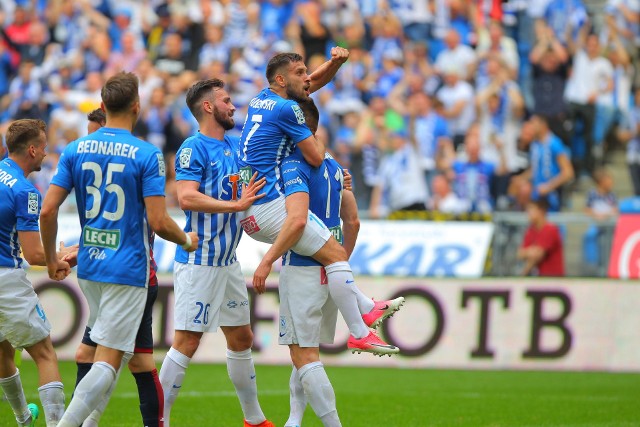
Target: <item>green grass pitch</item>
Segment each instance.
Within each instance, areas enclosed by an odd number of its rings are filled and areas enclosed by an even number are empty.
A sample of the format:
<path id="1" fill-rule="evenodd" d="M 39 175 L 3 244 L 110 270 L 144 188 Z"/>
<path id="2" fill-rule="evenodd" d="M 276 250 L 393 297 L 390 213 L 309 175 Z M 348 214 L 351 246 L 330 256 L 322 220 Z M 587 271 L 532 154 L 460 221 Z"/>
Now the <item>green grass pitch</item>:
<path id="1" fill-rule="evenodd" d="M 328 374 L 335 388 L 339 413 L 344 427 L 501 426 L 640 426 L 640 374 L 627 374 L 563 372 L 478 371 L 424 370 L 336 367 L 326 367 Z M 231 427 L 243 426 L 240 407 L 223 365 L 192 364 L 188 370 L 182 390 L 172 412 L 172 427 L 212 426 Z M 257 367 L 260 402 L 267 416 L 279 427 L 283 426 L 288 414 L 288 381 L 290 370 L 287 366 L 261 366 Z M 141 426 L 136 389 L 132 376 L 124 372 L 101 423 L 105 426 Z M 24 361 L 21 368 L 23 382 L 29 401 L 38 401 L 36 368 L 32 361 Z M 61 361 L 61 368 L 68 404 L 75 379 L 75 364 Z M 15 422 L 7 403 L 3 400 L 0 404 L 0 426 L 14 426 Z M 308 407 L 303 422 L 304 427 L 322 426 Z M 41 418 L 36 425 L 45 426 Z"/>

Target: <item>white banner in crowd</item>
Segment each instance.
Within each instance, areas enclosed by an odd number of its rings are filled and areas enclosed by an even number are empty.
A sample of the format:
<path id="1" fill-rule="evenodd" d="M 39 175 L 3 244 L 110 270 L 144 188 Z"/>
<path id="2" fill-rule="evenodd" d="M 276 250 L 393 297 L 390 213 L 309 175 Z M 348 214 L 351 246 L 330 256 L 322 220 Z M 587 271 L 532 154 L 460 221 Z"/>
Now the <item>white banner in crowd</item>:
<path id="1" fill-rule="evenodd" d="M 349 261 L 355 274 L 372 275 L 434 277 L 481 277 L 493 232 L 493 224 L 484 222 L 439 222 L 417 221 L 362 221 L 358 242 Z M 258 242 L 245 235 L 241 239 L 237 252 L 239 261 L 245 273 L 251 275 L 270 246 Z M 61 215 L 59 223 L 58 239 L 69 245 L 78 243 L 80 234 L 80 228 L 77 215 Z M 154 246 L 154 253 L 160 272 L 171 272 L 173 268 L 173 259 L 175 252 L 175 245 L 157 237 Z M 174 215 L 174 219 L 181 227 L 186 222 L 183 215 Z"/>
<path id="2" fill-rule="evenodd" d="M 387 299 L 402 295 L 407 299 L 406 305 L 382 326 L 382 336 L 402 349 L 400 356 L 378 358 L 368 354 L 353 355 L 346 350 L 347 330 L 343 320 L 339 318 L 335 346 L 323 348 L 322 360 L 331 365 L 359 365 L 417 368 L 593 370 L 622 371 L 640 371 L 640 286 L 628 283 L 602 280 L 531 280 L 513 279 L 487 280 L 441 280 L 382 278 L 367 278 L 360 276 L 355 283 L 367 294 L 378 299 Z M 42 271 L 30 270 L 29 275 L 41 297 L 42 305 L 53 326 L 52 336 L 60 359 L 72 360 L 84 328 L 88 312 L 74 275 L 59 283 L 50 281 Z M 277 344 L 278 332 L 278 313 L 277 276 L 268 281 L 268 291 L 263 295 L 250 297 L 251 316 L 255 338 L 254 357 L 258 364 L 290 364 L 288 349 Z M 156 357 L 161 358 L 170 345 L 173 334 L 173 289 L 170 275 L 160 275 L 160 290 L 154 313 L 154 337 L 156 341 Z M 223 335 L 219 333 L 207 334 L 195 357 L 198 362 L 225 363 L 225 343 Z M 228 303 L 239 306 L 242 301 Z"/>

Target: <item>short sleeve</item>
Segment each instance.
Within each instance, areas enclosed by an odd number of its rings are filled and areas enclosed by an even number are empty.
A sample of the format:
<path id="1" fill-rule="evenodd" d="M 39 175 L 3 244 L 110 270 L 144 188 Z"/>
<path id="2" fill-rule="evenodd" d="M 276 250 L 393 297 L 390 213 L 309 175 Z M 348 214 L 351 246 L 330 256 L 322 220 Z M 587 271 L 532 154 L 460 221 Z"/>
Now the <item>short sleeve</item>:
<path id="1" fill-rule="evenodd" d="M 568 158 L 570 158 L 569 152 L 568 150 L 561 141 L 557 138 L 553 138 L 551 144 L 551 149 L 553 154 L 553 158 L 556 159 L 560 156 L 564 155 Z"/>
<path id="2" fill-rule="evenodd" d="M 21 190 L 15 197 L 16 227 L 16 231 L 39 231 L 39 225 L 38 221 L 41 205 L 41 194 L 34 188 L 32 187 Z"/>
<path id="3" fill-rule="evenodd" d="M 143 197 L 160 196 L 164 196 L 165 182 L 165 174 L 166 174 L 164 158 L 161 152 L 157 148 L 149 153 L 144 164 L 144 168 L 142 172 L 142 193 Z"/>
<path id="4" fill-rule="evenodd" d="M 307 163 L 298 159 L 290 158 L 284 161 L 281 166 L 285 195 L 288 196 L 292 194 L 300 192 L 309 193 L 310 172 Z"/>
<path id="5" fill-rule="evenodd" d="M 306 124 L 303 112 L 299 105 L 294 102 L 286 102 L 280 111 L 278 119 L 278 124 L 284 133 L 296 144 L 313 135 Z"/>
<path id="6" fill-rule="evenodd" d="M 434 135 L 436 140 L 439 138 L 448 137 L 449 135 L 449 131 L 447 123 L 442 117 L 438 116 L 435 123 L 434 130 Z"/>
<path id="7" fill-rule="evenodd" d="M 77 147 L 77 143 L 73 143 L 68 145 L 63 152 L 59 159 L 57 167 L 51 182 L 51 184 L 61 187 L 70 192 L 73 187 L 72 162 L 74 151 Z"/>
<path id="8" fill-rule="evenodd" d="M 176 181 L 191 181 L 202 182 L 205 171 L 205 167 L 207 163 L 207 159 L 205 159 L 203 153 L 192 144 L 187 143 L 182 145 L 176 154 L 175 163 Z"/>

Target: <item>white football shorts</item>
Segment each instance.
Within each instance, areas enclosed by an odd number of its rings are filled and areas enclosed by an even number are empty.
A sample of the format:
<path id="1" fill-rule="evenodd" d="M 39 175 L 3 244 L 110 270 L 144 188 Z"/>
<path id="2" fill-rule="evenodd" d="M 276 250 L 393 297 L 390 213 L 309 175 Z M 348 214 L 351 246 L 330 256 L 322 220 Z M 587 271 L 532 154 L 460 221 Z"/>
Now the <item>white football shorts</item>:
<path id="1" fill-rule="evenodd" d="M 334 340 L 338 309 L 334 302 L 329 295 L 328 286 L 322 283 L 323 269 L 318 266 L 309 266 L 305 267 L 285 265 L 281 268 L 279 284 L 280 306 L 279 344 L 284 345 L 297 344 L 301 347 L 319 347 L 319 344 L 332 344 Z"/>
<path id="2" fill-rule="evenodd" d="M 215 332 L 218 326 L 241 326 L 250 324 L 250 314 L 247 287 L 239 262 L 235 262 L 228 266 L 206 266 L 174 262 L 174 329 L 201 332 Z"/>
<path id="3" fill-rule="evenodd" d="M 259 241 L 270 244 L 274 242 L 281 230 L 287 215 L 285 203 L 285 196 L 264 204 L 252 205 L 242 216 L 240 222 L 246 234 Z M 291 249 L 297 253 L 304 256 L 311 256 L 320 250 L 331 236 L 331 233 L 324 223 L 314 214 L 308 210 L 308 220 L 301 238 Z"/>
<path id="4" fill-rule="evenodd" d="M 146 303 L 148 291 L 146 287 L 140 287 L 93 281 L 79 278 L 78 281 L 88 303 L 90 312 L 87 326 L 91 328 L 90 336 L 91 340 L 102 346 L 127 352 L 134 352 L 135 340 L 142 318 Z"/>
<path id="5" fill-rule="evenodd" d="M 25 270 L 21 268 L 0 268 L 0 342 L 7 340 L 15 348 L 27 348 L 39 342 L 49 336 L 51 327 L 32 285 L 27 278 Z"/>

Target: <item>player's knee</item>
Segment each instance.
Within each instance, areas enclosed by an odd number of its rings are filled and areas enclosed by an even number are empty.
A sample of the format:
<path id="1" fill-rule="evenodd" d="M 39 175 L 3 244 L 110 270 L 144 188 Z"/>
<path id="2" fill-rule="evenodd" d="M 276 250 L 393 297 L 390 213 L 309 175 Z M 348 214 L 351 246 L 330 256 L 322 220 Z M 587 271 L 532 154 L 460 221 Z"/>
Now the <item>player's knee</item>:
<path id="1" fill-rule="evenodd" d="M 312 257 L 325 266 L 332 264 L 336 262 L 340 262 L 347 261 L 348 259 L 346 251 L 333 237 L 330 237 L 325 244 L 317 253 Z"/>
<path id="2" fill-rule="evenodd" d="M 25 349 L 35 362 L 36 364 L 47 363 L 57 363 L 57 358 L 49 336 L 41 341 Z"/>
<path id="3" fill-rule="evenodd" d="M 298 369 L 310 363 L 319 361 L 319 349 L 315 347 L 292 347 L 290 351 L 292 362 L 297 369 Z"/>
<path id="4" fill-rule="evenodd" d="M 94 348 L 86 345 L 80 345 L 76 351 L 75 355 L 75 359 L 76 363 L 93 363 L 95 352 Z"/>
<path id="5" fill-rule="evenodd" d="M 195 353 L 199 346 L 202 334 L 198 333 L 194 333 L 189 331 L 177 331 L 174 342 L 172 347 L 188 357 L 192 357 Z"/>
<path id="6" fill-rule="evenodd" d="M 243 351 L 251 348 L 253 344 L 253 334 L 249 326 L 239 328 L 233 331 L 233 333 L 227 336 L 227 345 L 230 350 L 235 351 Z"/>
<path id="7" fill-rule="evenodd" d="M 149 372 L 155 369 L 155 365 L 152 353 L 135 353 L 129 362 L 128 365 L 129 370 L 133 373 Z"/>

